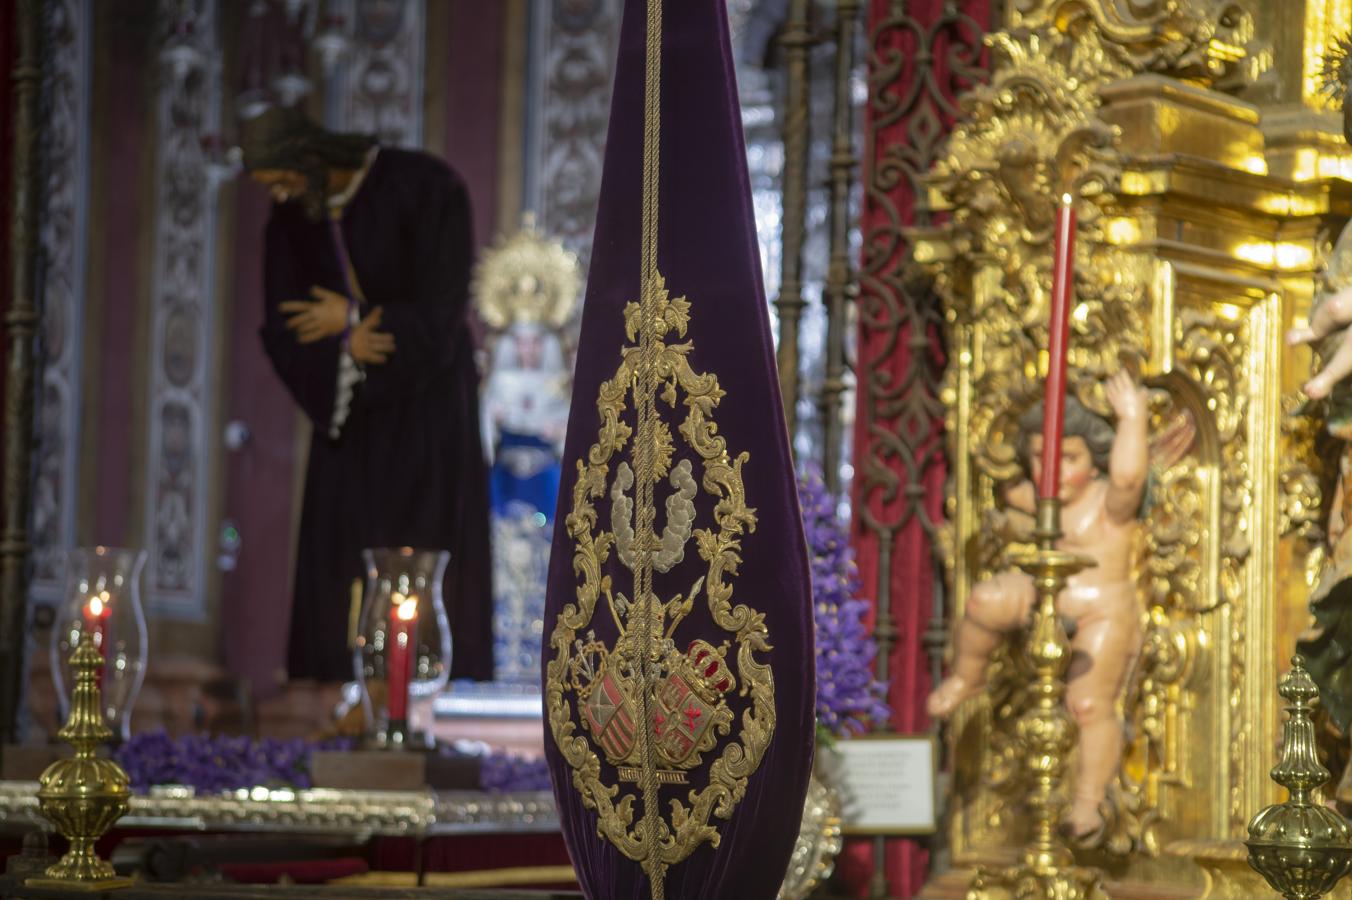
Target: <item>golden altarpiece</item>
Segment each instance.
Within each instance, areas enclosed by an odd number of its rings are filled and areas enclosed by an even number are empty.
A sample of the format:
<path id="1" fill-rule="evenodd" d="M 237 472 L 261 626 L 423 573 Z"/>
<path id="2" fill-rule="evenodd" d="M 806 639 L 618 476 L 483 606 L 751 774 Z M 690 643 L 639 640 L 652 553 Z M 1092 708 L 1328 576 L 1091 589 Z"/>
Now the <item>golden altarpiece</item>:
<path id="1" fill-rule="evenodd" d="M 1070 389 L 1092 408 L 1107 413 L 1100 382 L 1125 365 L 1150 385 L 1155 426 L 1190 415 L 1197 435 L 1184 459 L 1154 474 L 1138 568 L 1150 629 L 1123 702 L 1129 741 L 1103 846 L 1089 858 L 1110 877 L 1202 884 L 1206 858 L 1228 858 L 1244 867 L 1241 840 L 1249 817 L 1280 793 L 1269 779 L 1282 721 L 1276 684 L 1308 619 L 1307 599 L 1322 562 L 1321 495 L 1329 492 L 1313 448 L 1318 422 L 1292 415 L 1311 370 L 1310 351 L 1287 349 L 1282 336 L 1295 318 L 1307 316 L 1331 248 L 1352 211 L 1352 159 L 1339 116 L 1320 91 L 1324 52 L 1352 27 L 1352 0 L 1008 0 L 1003 27 L 986 38 L 992 55 L 990 82 L 971 91 L 945 157 L 929 176 L 929 201 L 945 224 L 915 233 L 915 258 L 945 305 L 951 359 L 943 388 L 952 463 L 944 547 L 956 616 L 978 580 L 1003 567 L 1013 546 L 1000 535 L 996 488 L 1019 472 L 1015 443 L 1018 415 L 1041 391 L 1051 279 L 1054 197 L 1072 192 L 1080 218 L 1069 357 Z M 1014 723 L 1023 704 L 1016 649 L 996 659 L 987 698 L 960 709 L 948 732 L 956 769 L 949 833 L 955 867 L 994 858 L 1023 842 Z"/>

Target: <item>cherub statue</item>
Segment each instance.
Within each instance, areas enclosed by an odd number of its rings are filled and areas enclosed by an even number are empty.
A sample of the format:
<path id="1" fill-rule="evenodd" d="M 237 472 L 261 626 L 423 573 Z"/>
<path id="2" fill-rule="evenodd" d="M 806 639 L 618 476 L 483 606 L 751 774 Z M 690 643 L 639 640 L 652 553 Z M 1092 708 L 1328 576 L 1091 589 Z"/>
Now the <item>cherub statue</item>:
<path id="1" fill-rule="evenodd" d="M 1286 337 L 1290 345 L 1320 342 L 1326 362 L 1302 388 L 1309 399 L 1322 401 L 1322 405 L 1309 407 L 1306 412 L 1321 412 L 1328 440 L 1316 448 L 1336 475 L 1325 528 L 1327 551 L 1321 575 L 1309 599 L 1313 624 L 1296 643 L 1320 691 L 1320 703 L 1344 743 L 1352 733 L 1352 528 L 1347 527 L 1352 516 L 1352 492 L 1348 488 L 1352 469 L 1352 338 L 1352 232 L 1351 224 L 1341 233 L 1324 277 L 1325 289 L 1310 317 L 1309 326 L 1291 328 Z M 1352 764 L 1344 770 L 1334 796 L 1343 810 L 1352 809 Z"/>
<path id="2" fill-rule="evenodd" d="M 1352 373 L 1352 330 L 1346 327 L 1352 323 L 1352 230 L 1345 226 L 1335 246 L 1332 259 L 1324 275 L 1325 293 L 1316 305 L 1307 326 L 1297 326 L 1287 332 L 1287 343 L 1293 346 L 1331 338 L 1334 345 L 1327 354 L 1324 368 L 1304 384 L 1304 392 L 1312 399 L 1322 399 L 1328 396 L 1335 385 Z M 1346 34 L 1334 41 L 1323 62 L 1322 90 L 1343 113 L 1343 132 L 1346 140 L 1352 144 L 1352 103 L 1348 102 L 1352 78 L 1352 34 Z"/>
<path id="3" fill-rule="evenodd" d="M 1105 822 L 1100 806 L 1121 762 L 1125 729 L 1116 707 L 1130 670 L 1141 649 L 1144 635 L 1144 608 L 1133 575 L 1133 553 L 1150 463 L 1148 392 L 1124 371 L 1105 383 L 1105 395 L 1117 418 L 1116 428 L 1071 397 L 1066 401 L 1060 487 L 1062 536 L 1056 547 L 1093 559 L 1095 565 L 1071 577 L 1057 601 L 1057 610 L 1067 622 L 1073 654 L 1067 677 L 1066 703 L 1079 726 L 1079 759 L 1074 799 L 1064 828 L 1081 841 L 1103 831 Z M 1009 633 L 1027 625 L 1036 598 L 1032 578 L 1020 570 L 1007 570 L 975 585 L 955 633 L 951 673 L 927 698 L 930 715 L 946 719 L 964 700 L 983 691 L 988 658 Z M 1043 410 L 1040 402 L 1019 419 L 1020 451 L 1031 475 L 1010 486 L 1003 494 L 1017 529 L 1031 533 L 1041 467 Z"/>
<path id="4" fill-rule="evenodd" d="M 1289 330 L 1286 337 L 1289 345 L 1309 344 L 1336 335 L 1334 348 L 1323 368 L 1305 383 L 1303 390 L 1308 397 L 1317 400 L 1326 398 L 1334 386 L 1352 373 L 1352 330 L 1346 327 L 1352 323 L 1352 286 L 1345 286 L 1325 296 L 1315 307 L 1308 325 L 1295 327 Z"/>
<path id="5" fill-rule="evenodd" d="M 1322 413 L 1328 446 L 1315 446 L 1336 476 L 1325 529 L 1327 552 L 1320 578 L 1309 600 L 1314 624 L 1296 643 L 1320 692 L 1320 703 L 1345 745 L 1352 732 L 1352 528 L 1348 528 L 1352 513 L 1352 385 L 1352 277 L 1352 224 L 1346 226 L 1336 240 L 1308 326 L 1291 328 L 1286 341 L 1292 345 L 1319 342 L 1326 364 L 1303 386 L 1306 396 L 1324 402 L 1305 411 Z M 1348 101 L 1352 78 L 1352 34 L 1336 40 L 1324 63 L 1324 88 L 1334 103 L 1342 107 L 1344 137 L 1352 144 L 1352 102 Z M 1344 771 L 1334 795 L 1343 810 L 1352 809 L 1352 763 Z"/>
<path id="6" fill-rule="evenodd" d="M 1319 415 L 1325 432 L 1314 448 L 1326 467 L 1326 482 L 1332 482 L 1325 525 L 1326 552 L 1320 577 L 1309 599 L 1313 624 L 1296 643 L 1320 692 L 1320 705 L 1327 714 L 1332 731 L 1344 742 L 1343 753 L 1330 756 L 1347 758 L 1347 741 L 1352 735 L 1352 526 L 1352 399 L 1352 280 L 1352 223 L 1344 227 L 1335 243 L 1307 325 L 1292 328 L 1286 335 L 1288 345 L 1317 344 L 1324 364 L 1302 387 L 1306 396 L 1320 403 L 1303 405 L 1301 413 Z M 1323 89 L 1334 106 L 1342 108 L 1344 138 L 1352 144 L 1352 33 L 1334 40 L 1323 64 Z M 1348 763 L 1333 795 L 1344 813 L 1352 809 L 1352 762 Z"/>

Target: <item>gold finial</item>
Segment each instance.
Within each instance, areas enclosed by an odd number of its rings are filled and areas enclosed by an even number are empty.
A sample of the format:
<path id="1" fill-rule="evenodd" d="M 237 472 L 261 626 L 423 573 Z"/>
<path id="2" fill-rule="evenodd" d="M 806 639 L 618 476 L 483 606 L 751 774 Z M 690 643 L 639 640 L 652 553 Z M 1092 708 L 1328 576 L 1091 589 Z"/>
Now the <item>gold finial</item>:
<path id="1" fill-rule="evenodd" d="M 567 322 L 575 309 L 581 285 L 580 265 L 577 256 L 565 248 L 561 242 L 548 238 L 535 228 L 533 216 L 528 215 L 521 230 L 513 235 L 500 237 L 493 247 L 484 252 L 474 271 L 472 293 L 481 318 L 491 329 L 502 330 L 517 322 L 529 322 L 557 329 Z"/>
<path id="2" fill-rule="evenodd" d="M 26 880 L 29 885 L 105 891 L 132 885 L 133 879 L 117 877 L 111 864 L 95 855 L 94 844 L 128 811 L 130 794 L 128 775 L 115 761 L 95 756 L 98 747 L 113 736 L 104 721 L 97 673 L 104 661 L 93 642 L 93 633 L 85 631 L 70 661 L 76 674 L 69 718 L 57 735 L 76 750 L 73 758 L 58 760 L 42 773 L 37 795 L 41 812 L 70 843 L 70 850 L 41 877 Z"/>
<path id="3" fill-rule="evenodd" d="M 1066 800 L 1062 787 L 1067 761 L 1076 739 L 1076 724 L 1065 707 L 1066 674 L 1072 650 L 1056 610 L 1056 599 L 1070 576 L 1094 564 L 1088 559 L 1055 548 L 1055 541 L 1061 537 L 1059 500 L 1053 497 L 1038 499 L 1035 536 L 1039 545 L 1035 551 L 1015 558 L 1014 562 L 1032 577 L 1038 594 L 1026 651 L 1035 671 L 1030 707 L 1020 716 L 1017 732 L 1023 744 L 1023 762 L 1028 781 L 1027 801 L 1032 821 L 1032 836 L 1025 848 L 1019 865 L 997 873 L 980 868 L 969 886 L 967 897 L 983 900 L 1005 900 L 1009 898 L 1057 898 L 1061 900 L 1091 900 L 1105 897 L 1098 872 L 1077 866 L 1059 831 Z"/>
<path id="4" fill-rule="evenodd" d="M 1280 682 L 1278 692 L 1287 702 L 1288 718 L 1284 726 L 1281 759 L 1271 772 L 1271 778 L 1290 792 L 1287 801 L 1269 806 L 1253 817 L 1248 826 L 1249 861 L 1273 889 L 1289 900 L 1315 900 L 1331 890 L 1352 866 L 1352 825 L 1311 795 L 1328 780 L 1330 772 L 1318 761 L 1312 712 L 1319 691 L 1304 666 L 1303 657 L 1292 658 L 1292 669 Z"/>

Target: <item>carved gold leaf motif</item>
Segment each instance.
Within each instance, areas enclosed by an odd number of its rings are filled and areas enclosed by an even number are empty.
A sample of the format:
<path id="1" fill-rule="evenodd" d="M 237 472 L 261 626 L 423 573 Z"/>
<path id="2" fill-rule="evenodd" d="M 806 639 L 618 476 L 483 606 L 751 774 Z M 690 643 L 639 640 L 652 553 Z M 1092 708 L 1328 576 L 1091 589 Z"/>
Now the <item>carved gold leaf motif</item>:
<path id="1" fill-rule="evenodd" d="M 1194 718 L 1228 729 L 1229 780 L 1215 802 L 1242 825 L 1243 759 L 1252 739 L 1240 691 L 1247 675 L 1246 594 L 1253 590 L 1254 531 L 1251 400 L 1260 371 L 1253 349 L 1267 341 L 1272 322 L 1252 293 L 1242 301 L 1178 301 L 1178 271 L 1161 261 L 1162 224 L 1182 214 L 1160 212 L 1156 184 L 1124 145 L 1125 112 L 1104 113 L 1104 87 L 1160 74 L 1206 88 L 1227 89 L 1254 81 L 1271 59 L 1255 37 L 1251 4 L 1208 0 L 1012 0 L 1005 30 L 986 37 L 993 61 L 989 83 L 968 90 L 945 153 L 927 177 L 930 206 L 947 217 L 943 225 L 913 230 L 914 256 L 943 302 L 950 354 L 942 388 L 952 475 L 939 542 L 960 612 L 972 585 L 1008 566 L 1012 543 L 998 499 L 1002 485 L 1024 475 L 1017 450 L 1017 416 L 1041 395 L 1046 356 L 1055 203 L 1064 191 L 1073 194 L 1078 217 L 1068 387 L 1091 410 L 1108 413 L 1099 383 L 1123 367 L 1141 375 L 1151 390 L 1151 434 L 1162 439 L 1183 420 L 1197 433 L 1186 452 L 1153 467 L 1137 562 L 1147 635 L 1121 702 L 1128 742 L 1103 841 L 1108 852 L 1158 856 L 1170 835 L 1167 818 L 1190 781 L 1187 740 Z M 1025 704 L 1026 667 L 1016 639 L 991 662 L 986 704 L 957 714 L 951 736 L 956 757 L 954 848 L 957 854 L 1021 842 L 1021 749 L 1013 724 Z M 1280 476 L 1283 529 L 1307 528 L 1319 499 L 1309 471 L 1292 458 Z"/>

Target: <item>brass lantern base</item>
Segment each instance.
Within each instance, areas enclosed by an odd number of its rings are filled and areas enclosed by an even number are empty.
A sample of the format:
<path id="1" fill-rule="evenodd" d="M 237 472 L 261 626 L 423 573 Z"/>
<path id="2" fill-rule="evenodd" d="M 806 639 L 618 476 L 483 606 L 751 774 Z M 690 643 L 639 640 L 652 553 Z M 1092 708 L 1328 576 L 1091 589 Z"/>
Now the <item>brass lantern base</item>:
<path id="1" fill-rule="evenodd" d="M 43 876 L 29 878 L 24 881 L 25 887 L 46 888 L 53 888 L 68 892 L 94 893 L 127 888 L 135 885 L 135 879 L 128 877 L 113 877 L 92 881 Z"/>
<path id="2" fill-rule="evenodd" d="M 1057 900 L 1109 900 L 1097 871 L 1070 866 L 1061 866 L 1042 871 L 1024 866 L 1017 866 L 999 871 L 979 868 L 969 885 L 965 900 Z"/>
<path id="3" fill-rule="evenodd" d="M 131 793 L 127 774 L 115 761 L 96 756 L 97 747 L 112 736 L 103 719 L 96 673 L 104 661 L 94 646 L 92 632 L 85 630 L 70 663 L 77 674 L 69 718 L 57 735 L 75 748 L 75 756 L 52 763 L 40 776 L 37 797 L 41 813 L 70 844 L 69 851 L 40 876 L 27 879 L 25 885 L 53 887 L 84 892 L 104 891 L 132 886 L 134 879 L 118 877 L 111 864 L 99 858 L 94 845 L 127 812 Z"/>

